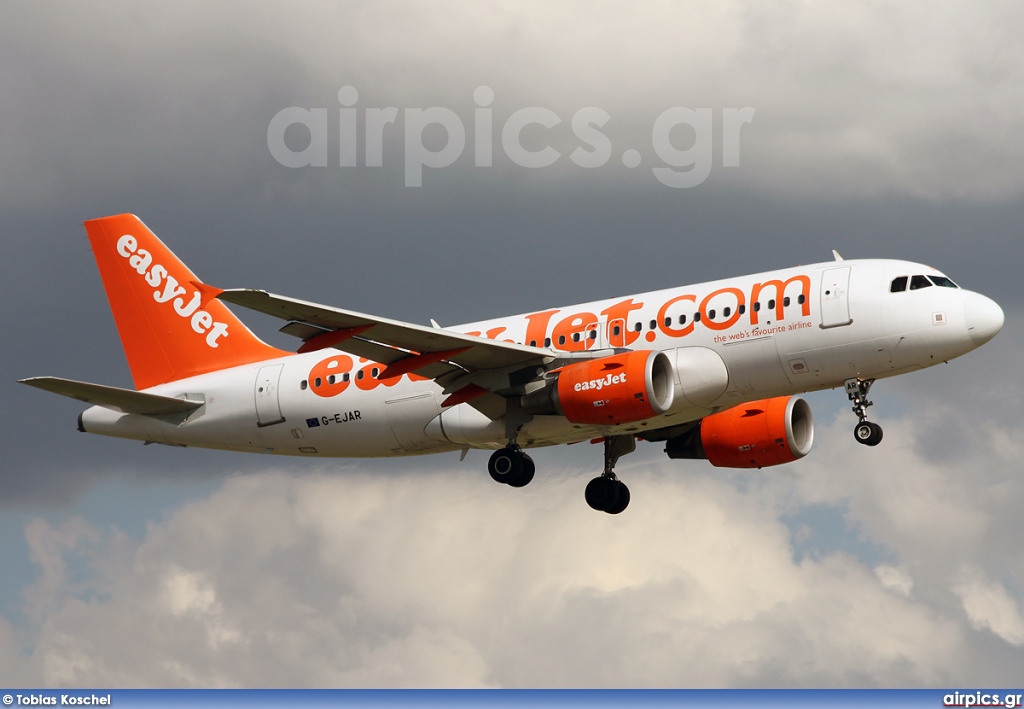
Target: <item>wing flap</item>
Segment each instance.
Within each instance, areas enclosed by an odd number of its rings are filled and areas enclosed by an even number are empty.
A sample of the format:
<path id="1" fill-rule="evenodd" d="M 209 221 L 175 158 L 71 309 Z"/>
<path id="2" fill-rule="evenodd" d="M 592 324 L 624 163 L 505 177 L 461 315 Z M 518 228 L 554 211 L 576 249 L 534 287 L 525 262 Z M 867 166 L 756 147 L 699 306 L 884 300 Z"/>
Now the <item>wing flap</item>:
<path id="1" fill-rule="evenodd" d="M 151 394 L 121 388 L 47 376 L 24 379 L 18 382 L 91 404 L 101 406 L 121 413 L 154 416 L 177 414 L 189 412 L 203 405 L 203 401 L 194 401 Z"/>
<path id="2" fill-rule="evenodd" d="M 251 289 L 223 290 L 218 299 L 280 318 L 327 331 L 365 327 L 359 334 L 332 345 L 336 349 L 388 365 L 414 353 L 423 354 L 463 349 L 445 360 L 468 370 L 493 369 L 543 363 L 554 359 L 554 354 L 544 349 L 468 335 L 450 330 L 422 326 L 317 304 Z M 438 363 L 427 367 L 435 377 L 455 368 Z M 313 332 L 289 325 L 288 333 Z"/>

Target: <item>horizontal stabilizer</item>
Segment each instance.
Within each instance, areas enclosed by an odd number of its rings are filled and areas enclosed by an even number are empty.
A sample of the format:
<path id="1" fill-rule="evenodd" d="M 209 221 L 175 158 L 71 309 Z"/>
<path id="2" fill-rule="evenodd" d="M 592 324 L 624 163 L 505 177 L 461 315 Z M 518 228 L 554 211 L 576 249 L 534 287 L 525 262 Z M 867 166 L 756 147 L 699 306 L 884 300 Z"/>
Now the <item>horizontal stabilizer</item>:
<path id="1" fill-rule="evenodd" d="M 113 410 L 122 413 L 155 416 L 185 413 L 200 407 L 204 402 L 168 397 L 115 387 L 89 383 L 55 377 L 34 377 L 18 381 L 24 384 Z"/>

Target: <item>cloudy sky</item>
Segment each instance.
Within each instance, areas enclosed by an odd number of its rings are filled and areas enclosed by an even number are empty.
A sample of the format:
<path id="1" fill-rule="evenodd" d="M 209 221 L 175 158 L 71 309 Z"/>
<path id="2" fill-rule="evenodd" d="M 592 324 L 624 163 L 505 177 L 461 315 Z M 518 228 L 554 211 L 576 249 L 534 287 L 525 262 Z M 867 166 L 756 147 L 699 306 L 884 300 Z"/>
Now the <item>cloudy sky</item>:
<path id="1" fill-rule="evenodd" d="M 0 479 L 0 684 L 80 686 L 1015 686 L 1024 662 L 1024 433 L 1020 368 L 1024 207 L 1024 5 L 1012 2 L 689 2 L 667 3 L 338 3 L 58 3 L 6 2 L 0 33 L 0 315 L 4 329 Z M 126 210 L 138 214 L 206 281 L 227 287 L 250 286 L 416 322 L 452 323 L 828 259 L 831 253 L 923 261 L 1002 303 L 1008 324 L 994 342 L 958 361 L 877 385 L 872 393 L 886 441 L 869 451 L 852 440 L 853 417 L 841 391 L 815 394 L 816 450 L 802 462 L 758 472 L 720 472 L 701 462 L 668 461 L 657 444 L 645 444 L 618 467 L 634 496 L 629 512 L 615 518 L 590 512 L 581 491 L 602 461 L 596 445 L 539 451 L 537 479 L 522 491 L 491 483 L 482 453 L 407 460 L 314 462 L 148 446 L 76 433 L 78 405 L 13 383 L 18 377 L 51 374 L 122 386 L 132 385 L 81 221 Z M 446 109 L 466 127 L 465 148 L 448 168 L 424 168 L 422 187 L 405 186 L 410 119 L 432 106 Z M 288 107 L 327 110 L 327 166 L 289 169 L 270 155 L 267 127 Z M 687 190 L 663 186 L 652 169 L 667 166 L 654 126 L 672 108 L 708 109 L 710 132 L 680 124 L 668 133 L 676 153 L 700 142 L 711 150 L 708 178 Z M 543 108 L 561 122 L 524 129 L 522 147 L 558 151 L 549 168 L 523 168 L 503 150 L 502 128 L 515 111 Z M 571 160 L 574 149 L 594 150 L 571 125 L 583 109 L 603 110 L 610 158 L 588 169 Z M 340 167 L 340 88 L 358 93 L 359 166 Z M 395 107 L 398 120 L 384 130 L 381 167 L 367 167 L 362 137 L 368 112 Z M 744 107 L 755 111 L 739 135 L 739 166 L 731 165 L 724 116 Z M 489 87 L 491 133 L 476 130 L 474 90 Z M 414 137 L 432 152 L 444 149 L 447 133 L 435 124 Z M 292 346 L 266 319 L 242 315 L 268 341 Z M 310 137 L 295 125 L 282 136 L 290 150 L 301 151 Z M 480 142 L 493 148 L 491 167 L 474 166 Z"/>

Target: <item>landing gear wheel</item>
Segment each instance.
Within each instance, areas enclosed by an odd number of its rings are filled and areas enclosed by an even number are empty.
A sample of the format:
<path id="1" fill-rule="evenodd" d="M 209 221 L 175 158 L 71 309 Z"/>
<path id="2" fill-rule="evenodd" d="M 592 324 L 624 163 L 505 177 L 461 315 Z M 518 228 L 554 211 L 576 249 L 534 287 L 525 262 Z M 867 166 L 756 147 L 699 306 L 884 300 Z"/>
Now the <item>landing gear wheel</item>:
<path id="1" fill-rule="evenodd" d="M 495 451 L 490 458 L 488 464 L 488 471 L 493 480 L 503 484 L 507 484 L 509 480 L 513 479 L 522 467 L 522 459 L 519 451 L 513 448 L 508 447 Z"/>
<path id="2" fill-rule="evenodd" d="M 488 471 L 493 480 L 514 487 L 522 487 L 528 484 L 533 479 L 535 471 L 535 465 L 531 458 L 516 447 L 507 447 L 494 452 L 488 462 Z"/>
<path id="3" fill-rule="evenodd" d="M 520 488 L 525 486 L 533 480 L 535 472 L 535 465 L 531 457 L 524 453 L 520 452 L 521 460 L 521 469 L 518 474 L 514 475 L 506 482 L 510 487 Z"/>
<path id="4" fill-rule="evenodd" d="M 616 507 L 619 503 L 620 491 L 626 487 L 610 476 L 601 476 L 591 480 L 585 490 L 585 498 L 589 506 L 594 510 L 608 512 Z"/>
<path id="5" fill-rule="evenodd" d="M 858 443 L 870 446 L 875 446 L 879 444 L 883 437 L 883 432 L 881 427 L 876 423 L 865 421 L 858 423 L 854 430 L 854 436 Z"/>
<path id="6" fill-rule="evenodd" d="M 630 500 L 630 493 L 628 487 L 620 481 L 616 481 L 618 488 L 618 497 L 615 505 L 605 510 L 608 514 L 617 515 L 624 511 L 629 504 Z"/>

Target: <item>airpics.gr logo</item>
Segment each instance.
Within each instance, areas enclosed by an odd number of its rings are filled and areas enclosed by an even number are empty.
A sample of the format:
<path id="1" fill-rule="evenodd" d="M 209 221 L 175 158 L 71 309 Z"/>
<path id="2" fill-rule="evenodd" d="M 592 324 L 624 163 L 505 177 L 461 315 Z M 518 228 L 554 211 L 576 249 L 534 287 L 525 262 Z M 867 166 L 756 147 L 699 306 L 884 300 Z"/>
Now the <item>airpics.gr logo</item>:
<path id="1" fill-rule="evenodd" d="M 329 133 L 338 136 L 336 167 L 382 167 L 394 144 L 401 143 L 407 187 L 422 187 L 425 169 L 442 169 L 457 163 L 469 143 L 472 147 L 474 168 L 491 168 L 498 147 L 508 162 L 526 169 L 548 168 L 568 154 L 568 160 L 582 169 L 605 167 L 617 153 L 626 169 L 638 168 L 645 158 L 638 148 L 652 149 L 659 164 L 649 168 L 659 183 L 674 188 L 692 188 L 705 182 L 713 167 L 713 143 L 721 144 L 721 167 L 727 168 L 740 166 L 740 130 L 754 120 L 755 108 L 720 108 L 718 118 L 712 108 L 669 107 L 653 119 L 649 136 L 632 136 L 640 142 L 629 147 L 614 145 L 612 135 L 601 130 L 613 120 L 610 113 L 596 106 L 580 107 L 568 121 L 551 109 L 541 106 L 527 106 L 498 117 L 499 129 L 492 108 L 496 93 L 488 86 L 479 86 L 473 91 L 474 111 L 467 135 L 467 121 L 448 107 L 410 108 L 357 106 L 360 92 L 349 84 L 338 90 L 337 128 L 331 128 L 334 113 L 325 108 L 286 107 L 276 113 L 267 125 L 267 146 L 274 160 L 288 168 L 325 167 L 329 164 Z M 309 141 L 301 151 L 289 146 L 285 135 L 292 126 L 301 126 L 300 133 L 308 132 Z M 694 135 L 692 144 L 684 148 L 675 145 L 680 127 Z M 435 150 L 426 136 L 443 131 L 446 135 L 444 146 Z M 625 139 L 615 136 L 616 144 Z"/>
<path id="2" fill-rule="evenodd" d="M 154 262 L 153 256 L 145 249 L 139 247 L 138 240 L 133 235 L 125 234 L 119 238 L 116 245 L 117 253 L 128 260 L 129 266 L 145 279 L 146 283 L 154 288 L 153 297 L 156 302 L 163 304 L 170 303 L 173 310 L 180 317 L 189 321 L 192 330 L 200 335 L 205 335 L 205 343 L 212 348 L 218 348 L 217 340 L 228 335 L 228 327 L 226 323 L 215 321 L 210 313 L 200 308 L 202 297 L 200 291 L 193 291 L 190 299 L 186 302 L 184 297 L 188 291 L 170 274 L 164 265 Z"/>

